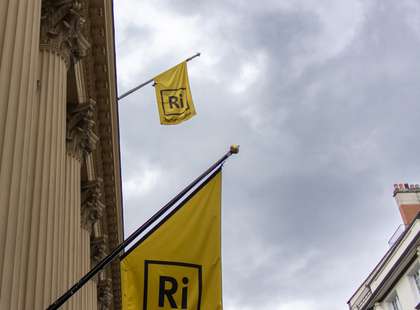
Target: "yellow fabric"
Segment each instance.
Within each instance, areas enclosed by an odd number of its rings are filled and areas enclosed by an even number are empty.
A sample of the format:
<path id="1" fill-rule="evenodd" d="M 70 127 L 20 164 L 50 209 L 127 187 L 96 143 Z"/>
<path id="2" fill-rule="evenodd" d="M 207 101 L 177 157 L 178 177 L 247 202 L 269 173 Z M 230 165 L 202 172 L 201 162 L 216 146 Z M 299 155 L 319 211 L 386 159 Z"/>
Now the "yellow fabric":
<path id="1" fill-rule="evenodd" d="M 189 119 L 196 114 L 195 107 L 194 108 L 188 77 L 186 60 L 178 65 L 162 73 L 154 78 L 157 102 L 161 124 L 166 125 L 177 124 Z"/>
<path id="2" fill-rule="evenodd" d="M 164 222 L 121 261 L 122 293 L 122 300 L 123 310 L 164 310 L 169 309 L 204 310 L 222 310 L 221 260 L 221 172 L 218 172 L 175 213 L 168 220 Z"/>

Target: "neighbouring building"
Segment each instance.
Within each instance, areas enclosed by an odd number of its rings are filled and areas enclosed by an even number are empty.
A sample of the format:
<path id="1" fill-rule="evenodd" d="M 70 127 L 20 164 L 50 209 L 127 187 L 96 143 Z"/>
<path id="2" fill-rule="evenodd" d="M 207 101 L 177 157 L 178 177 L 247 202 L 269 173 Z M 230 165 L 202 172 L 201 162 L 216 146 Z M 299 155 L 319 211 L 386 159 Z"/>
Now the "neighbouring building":
<path id="1" fill-rule="evenodd" d="M 349 310 L 407 310 L 420 309 L 420 208 L 420 185 L 398 184 L 394 184 L 394 197 L 399 207 L 403 222 L 401 229 L 393 237 L 390 241 L 390 248 L 384 256 L 362 284 L 348 301 Z"/>
<path id="2" fill-rule="evenodd" d="M 0 310 L 43 310 L 78 280 L 123 239 L 118 112 L 116 97 L 116 84 L 113 9 L 113 0 L 0 0 Z M 121 309 L 120 277 L 119 262 L 115 262 L 90 281 L 61 308 L 77 310 Z"/>

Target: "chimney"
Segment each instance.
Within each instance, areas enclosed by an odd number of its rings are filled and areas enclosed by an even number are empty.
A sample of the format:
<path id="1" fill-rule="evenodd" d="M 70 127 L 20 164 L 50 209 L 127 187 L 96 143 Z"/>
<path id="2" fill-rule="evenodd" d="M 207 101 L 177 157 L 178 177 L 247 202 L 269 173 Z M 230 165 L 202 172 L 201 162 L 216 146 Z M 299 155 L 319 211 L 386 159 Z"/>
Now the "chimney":
<path id="1" fill-rule="evenodd" d="M 415 219 L 417 215 L 420 211 L 420 184 L 410 184 L 406 183 L 404 184 L 394 184 L 394 191 L 393 195 L 399 207 L 400 213 L 404 224 L 409 225 Z"/>

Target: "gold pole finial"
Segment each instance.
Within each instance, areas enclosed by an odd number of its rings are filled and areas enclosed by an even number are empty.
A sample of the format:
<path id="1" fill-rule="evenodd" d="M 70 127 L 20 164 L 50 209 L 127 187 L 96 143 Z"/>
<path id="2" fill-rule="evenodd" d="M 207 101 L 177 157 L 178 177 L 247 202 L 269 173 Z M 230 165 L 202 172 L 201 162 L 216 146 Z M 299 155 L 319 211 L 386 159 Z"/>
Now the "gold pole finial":
<path id="1" fill-rule="evenodd" d="M 230 152 L 233 154 L 238 154 L 239 152 L 239 145 L 235 144 L 234 144 L 230 146 Z"/>

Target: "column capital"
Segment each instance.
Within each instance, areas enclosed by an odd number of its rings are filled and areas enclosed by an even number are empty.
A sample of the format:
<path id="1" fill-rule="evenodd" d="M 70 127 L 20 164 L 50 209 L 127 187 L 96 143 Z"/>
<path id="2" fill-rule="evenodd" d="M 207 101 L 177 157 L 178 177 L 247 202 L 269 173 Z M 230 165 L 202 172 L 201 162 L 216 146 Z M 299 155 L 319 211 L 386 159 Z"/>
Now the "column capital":
<path id="1" fill-rule="evenodd" d="M 83 26 L 86 21 L 81 12 L 86 4 L 80 0 L 42 0 L 41 25 L 40 48 L 48 50 L 59 54 L 69 67 L 70 62 L 74 62 L 87 55 L 87 51 L 90 47 L 90 44 L 82 32 Z"/>
<path id="2" fill-rule="evenodd" d="M 67 131 L 66 135 L 67 145 L 67 151 L 72 155 L 81 160 L 95 149 L 96 144 L 99 140 L 98 136 L 94 133 L 95 123 L 94 119 L 96 103 L 92 98 L 87 103 L 77 104 L 68 103 L 67 114 Z"/>
<path id="3" fill-rule="evenodd" d="M 87 230 L 92 231 L 93 224 L 97 221 L 102 217 L 105 206 L 101 201 L 102 193 L 102 179 L 98 178 L 97 180 L 89 181 L 82 183 L 81 194 L 81 215 L 82 227 Z"/>
<path id="4" fill-rule="evenodd" d="M 92 266 L 96 266 L 107 254 L 107 241 L 108 239 L 106 235 L 102 235 L 91 239 L 90 246 L 91 244 L 91 256 Z"/>

